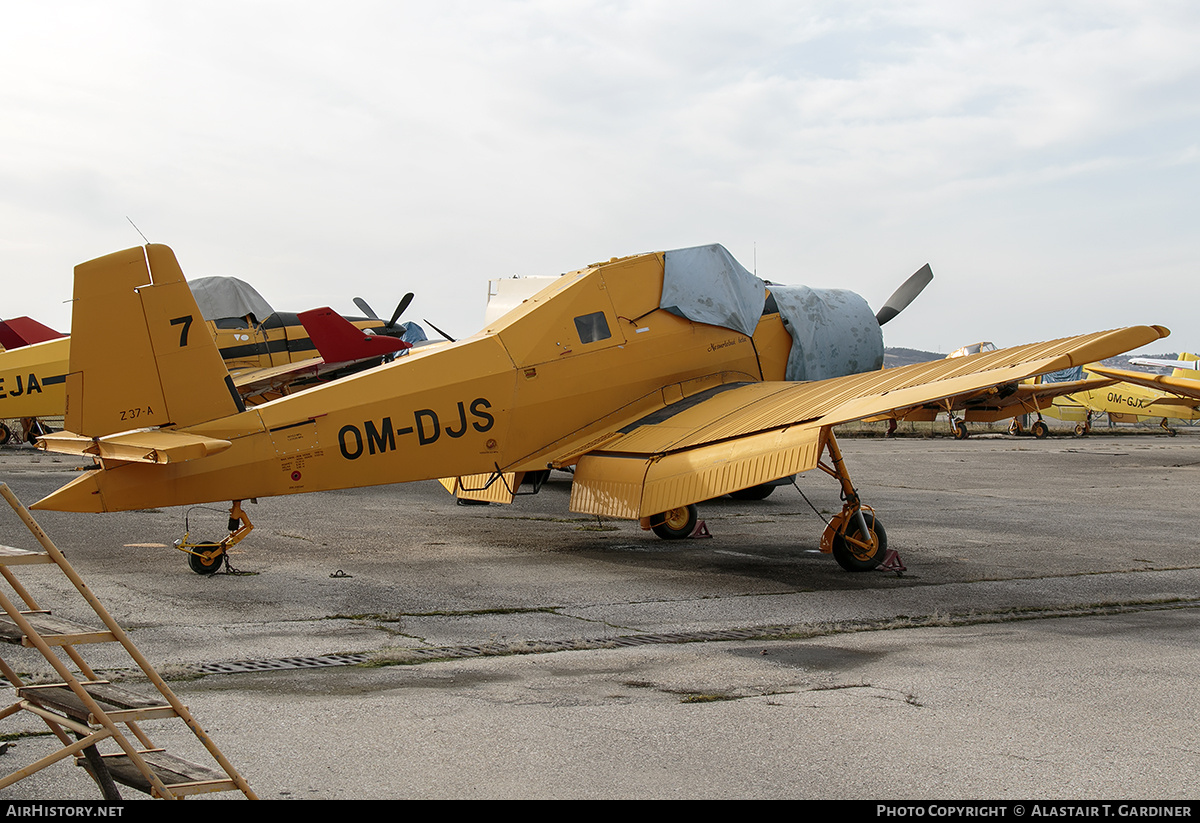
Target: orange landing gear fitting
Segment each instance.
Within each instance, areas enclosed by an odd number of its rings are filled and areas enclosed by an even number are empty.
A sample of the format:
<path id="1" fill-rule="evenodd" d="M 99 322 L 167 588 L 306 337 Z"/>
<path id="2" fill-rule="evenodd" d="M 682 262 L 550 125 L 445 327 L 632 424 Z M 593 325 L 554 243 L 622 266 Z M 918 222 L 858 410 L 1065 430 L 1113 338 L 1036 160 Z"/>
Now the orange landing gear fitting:
<path id="1" fill-rule="evenodd" d="M 821 538 L 820 547 L 822 552 L 831 553 L 842 568 L 852 572 L 869 571 L 879 567 L 900 574 L 907 570 L 897 552 L 888 549 L 886 532 L 872 509 L 862 505 L 846 470 L 842 454 L 832 431 L 827 434 L 826 444 L 833 466 L 820 462 L 817 467 L 838 480 L 842 488 L 843 510 L 831 519 Z"/>
<path id="2" fill-rule="evenodd" d="M 175 546 L 188 554 L 188 563 L 193 572 L 205 576 L 215 574 L 223 564 L 230 573 L 235 571 L 229 564 L 227 550 L 245 538 L 254 527 L 242 509 L 240 500 L 232 501 L 228 524 L 229 534 L 219 542 L 209 542 L 189 543 L 189 531 L 183 537 L 175 542 Z"/>

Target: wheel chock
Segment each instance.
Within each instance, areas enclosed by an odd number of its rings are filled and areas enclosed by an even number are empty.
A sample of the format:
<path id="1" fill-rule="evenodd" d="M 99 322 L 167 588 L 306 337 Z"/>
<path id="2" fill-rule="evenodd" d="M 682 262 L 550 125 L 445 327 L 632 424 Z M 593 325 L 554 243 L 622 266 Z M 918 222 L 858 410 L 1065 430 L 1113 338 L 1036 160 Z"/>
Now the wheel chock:
<path id="1" fill-rule="evenodd" d="M 696 526 L 688 536 L 689 539 L 696 538 L 712 538 L 712 535 L 707 528 L 705 520 L 698 521 Z"/>

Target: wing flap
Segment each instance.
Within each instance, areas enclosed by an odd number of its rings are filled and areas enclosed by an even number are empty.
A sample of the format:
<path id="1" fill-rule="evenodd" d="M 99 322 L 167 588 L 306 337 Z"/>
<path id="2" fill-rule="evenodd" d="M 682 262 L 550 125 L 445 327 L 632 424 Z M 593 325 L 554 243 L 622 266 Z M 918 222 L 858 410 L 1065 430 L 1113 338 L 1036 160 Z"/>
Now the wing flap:
<path id="1" fill-rule="evenodd" d="M 579 459 L 572 484 L 570 507 L 572 511 L 630 519 L 640 519 L 683 505 L 715 497 L 816 468 L 824 447 L 824 429 L 817 427 L 793 427 L 788 429 L 767 431 L 736 440 L 722 442 L 661 456 L 648 457 L 625 454 L 591 454 Z"/>

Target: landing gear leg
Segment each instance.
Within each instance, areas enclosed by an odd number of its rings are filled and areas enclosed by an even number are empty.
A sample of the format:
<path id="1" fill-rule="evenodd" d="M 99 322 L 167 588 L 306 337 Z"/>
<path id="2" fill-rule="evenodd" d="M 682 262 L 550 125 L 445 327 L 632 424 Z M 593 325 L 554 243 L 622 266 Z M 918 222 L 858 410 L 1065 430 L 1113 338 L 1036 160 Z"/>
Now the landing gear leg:
<path id="1" fill-rule="evenodd" d="M 254 528 L 241 506 L 241 500 L 234 500 L 231 506 L 228 524 L 229 533 L 222 541 L 193 543 L 188 542 L 188 533 L 176 543 L 176 547 L 187 553 L 189 566 L 195 573 L 207 576 L 215 573 L 224 565 L 228 571 L 234 571 L 229 565 L 227 552 L 228 548 L 236 544 L 246 537 Z"/>
<path id="2" fill-rule="evenodd" d="M 842 511 L 831 520 L 822 537 L 820 547 L 823 552 L 830 552 L 846 571 L 868 571 L 881 566 L 900 573 L 905 569 L 897 553 L 887 549 L 886 533 L 873 510 L 862 505 L 846 469 L 841 451 L 832 431 L 826 431 L 826 446 L 832 466 L 818 462 L 818 468 L 837 479 L 841 486 L 841 496 L 844 502 Z"/>
<path id="3" fill-rule="evenodd" d="M 1160 426 L 1168 435 L 1173 437 L 1177 434 L 1176 430 L 1168 425 L 1168 419 L 1164 417 L 1160 422 Z"/>

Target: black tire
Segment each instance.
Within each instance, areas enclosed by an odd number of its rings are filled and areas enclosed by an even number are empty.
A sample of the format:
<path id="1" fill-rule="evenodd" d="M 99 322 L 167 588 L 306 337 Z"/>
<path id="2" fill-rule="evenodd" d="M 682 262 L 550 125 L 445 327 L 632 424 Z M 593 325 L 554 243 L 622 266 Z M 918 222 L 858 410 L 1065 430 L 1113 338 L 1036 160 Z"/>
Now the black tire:
<path id="1" fill-rule="evenodd" d="M 198 554 L 188 553 L 188 560 L 189 566 L 193 572 L 203 576 L 212 575 L 220 569 L 226 553 L 222 552 L 213 558 L 207 559 Z M 190 547 L 193 552 L 208 552 L 216 548 L 219 544 L 213 543 L 203 543 Z"/>
<path id="2" fill-rule="evenodd" d="M 736 500 L 743 501 L 753 501 L 764 500 L 772 494 L 776 487 L 770 484 L 761 484 L 729 493 L 730 497 Z"/>
<path id="3" fill-rule="evenodd" d="M 698 521 L 698 510 L 695 504 L 689 504 L 655 515 L 651 518 L 652 528 L 656 535 L 665 540 L 674 540 L 687 538 L 694 531 Z"/>
<path id="4" fill-rule="evenodd" d="M 964 422 L 959 422 L 955 427 L 953 433 L 954 439 L 959 440 L 965 440 L 970 435 Z"/>
<path id="5" fill-rule="evenodd" d="M 1088 432 L 1086 426 L 1082 423 L 1078 423 L 1074 430 L 1074 435 L 1077 437 L 1081 437 L 1085 436 Z"/>
<path id="6" fill-rule="evenodd" d="M 1047 437 L 1049 433 L 1049 428 L 1043 421 L 1039 420 L 1034 422 L 1030 430 L 1034 437 L 1038 439 L 1043 439 Z"/>
<path id="7" fill-rule="evenodd" d="M 0 445 L 4 445 L 10 442 L 12 438 L 12 430 L 5 424 L 0 422 Z"/>
<path id="8" fill-rule="evenodd" d="M 863 515 L 876 541 L 875 551 L 867 556 L 859 547 L 847 542 L 841 533 L 834 535 L 832 546 L 832 553 L 835 559 L 844 570 L 852 572 L 870 571 L 878 567 L 886 555 L 887 547 L 886 533 L 881 523 L 877 521 L 872 513 L 864 511 Z M 857 536 L 858 530 L 856 518 L 848 518 L 845 529 L 848 531 L 852 530 Z"/>

